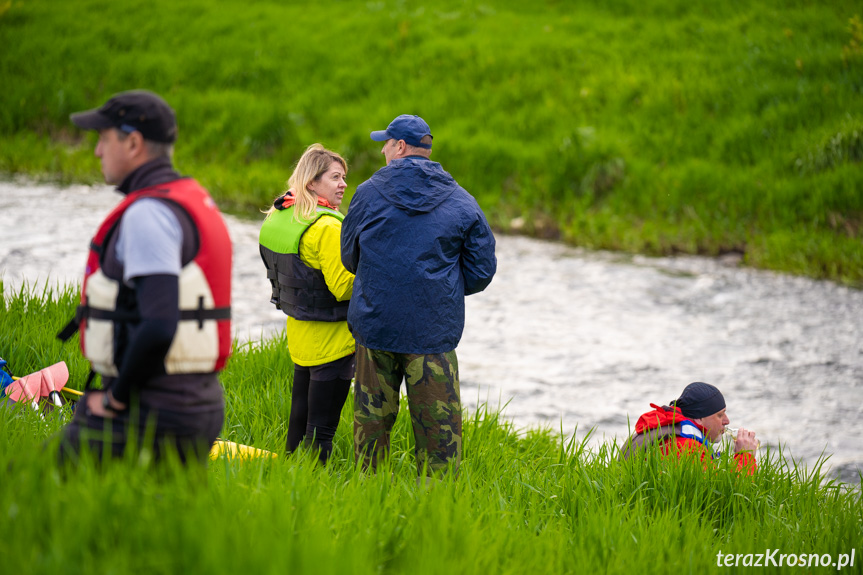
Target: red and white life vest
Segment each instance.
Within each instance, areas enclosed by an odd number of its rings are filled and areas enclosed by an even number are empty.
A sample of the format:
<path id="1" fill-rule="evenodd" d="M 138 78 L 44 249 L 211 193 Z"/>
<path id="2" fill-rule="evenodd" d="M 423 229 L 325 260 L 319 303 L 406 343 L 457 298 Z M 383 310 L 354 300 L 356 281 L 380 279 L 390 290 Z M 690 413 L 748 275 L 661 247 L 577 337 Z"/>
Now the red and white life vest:
<path id="1" fill-rule="evenodd" d="M 123 214 L 134 202 L 143 198 L 156 198 L 173 202 L 189 215 L 199 235 L 198 251 L 192 260 L 182 267 L 179 279 L 179 296 L 180 318 L 173 341 L 165 360 L 167 374 L 206 373 L 222 370 L 230 353 L 232 341 L 230 316 L 232 248 L 228 231 L 216 205 L 206 190 L 192 178 L 185 178 L 132 192 L 107 216 L 91 242 L 82 290 L 82 299 L 76 317 L 79 322 L 82 353 L 91 361 L 94 372 L 116 377 L 118 370 L 114 356 L 117 324 L 139 320 L 134 311 L 123 309 L 118 302 L 121 281 L 107 277 L 102 268 L 104 251 Z"/>

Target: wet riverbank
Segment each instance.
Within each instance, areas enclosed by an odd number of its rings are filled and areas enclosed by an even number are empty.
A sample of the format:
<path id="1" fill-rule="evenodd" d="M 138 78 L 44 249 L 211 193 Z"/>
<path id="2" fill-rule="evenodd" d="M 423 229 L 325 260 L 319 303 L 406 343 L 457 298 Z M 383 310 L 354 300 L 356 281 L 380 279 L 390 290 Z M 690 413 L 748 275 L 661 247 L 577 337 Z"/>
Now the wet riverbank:
<path id="1" fill-rule="evenodd" d="M 654 259 L 584 251 L 555 243 L 505 236 L 498 238 L 499 273 L 486 291 L 467 299 L 467 325 L 459 350 L 463 401 L 470 410 L 483 401 L 493 408 L 507 404 L 503 413 L 518 426 L 545 425 L 582 435 L 595 426 L 595 440 L 626 437 L 628 426 L 653 403 L 667 403 L 690 381 L 703 380 L 722 388 L 733 425 L 755 429 L 764 445 L 782 444 L 791 456 L 811 465 L 822 452 L 832 454 L 829 465 L 846 480 L 853 480 L 863 465 L 863 293 L 826 282 L 735 267 L 732 262 L 692 257 Z M 78 283 L 89 237 L 119 196 L 106 186 L 61 188 L 26 183 L 0 183 L 0 270 L 8 287 L 45 282 Z M 258 222 L 226 217 L 235 247 L 234 291 L 235 331 L 240 340 L 256 340 L 282 329 L 284 316 L 269 304 L 269 288 L 257 250 Z"/>

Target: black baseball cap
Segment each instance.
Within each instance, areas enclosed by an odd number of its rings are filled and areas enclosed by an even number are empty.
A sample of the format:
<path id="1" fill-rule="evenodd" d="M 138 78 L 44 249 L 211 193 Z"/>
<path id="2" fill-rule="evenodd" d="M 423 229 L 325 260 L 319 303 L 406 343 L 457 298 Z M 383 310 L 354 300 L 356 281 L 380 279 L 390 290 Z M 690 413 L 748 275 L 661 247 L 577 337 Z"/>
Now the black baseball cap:
<path id="1" fill-rule="evenodd" d="M 71 122 L 82 129 L 95 130 L 115 128 L 127 133 L 139 131 L 146 140 L 165 143 L 173 143 L 177 136 L 176 116 L 172 108 L 157 94 L 144 90 L 133 90 L 116 94 L 99 108 L 76 113 L 70 115 Z"/>
<path id="2" fill-rule="evenodd" d="M 719 390 L 714 386 L 710 384 L 702 382 L 694 382 L 687 385 L 679 398 L 670 403 L 679 408 L 685 417 L 692 418 L 700 418 L 709 416 L 717 413 L 727 407 L 723 396 Z"/>

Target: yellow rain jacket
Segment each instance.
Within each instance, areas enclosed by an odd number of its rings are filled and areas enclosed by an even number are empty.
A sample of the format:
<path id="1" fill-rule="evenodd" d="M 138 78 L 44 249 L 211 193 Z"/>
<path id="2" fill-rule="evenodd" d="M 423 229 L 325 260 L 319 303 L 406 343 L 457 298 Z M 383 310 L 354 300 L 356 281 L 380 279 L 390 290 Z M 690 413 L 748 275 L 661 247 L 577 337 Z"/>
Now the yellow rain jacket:
<path id="1" fill-rule="evenodd" d="M 345 321 L 336 322 L 302 321 L 287 316 L 287 336 L 290 355 L 293 362 L 299 365 L 308 366 L 321 365 L 349 355 L 355 351 L 355 342 Z M 332 217 L 321 217 L 311 225 L 302 237 L 300 244 L 300 259 L 307 265 L 316 269 L 320 269 L 331 292 L 339 301 L 349 300 L 352 294 L 354 275 L 346 270 L 341 262 L 340 247 L 341 221 Z"/>

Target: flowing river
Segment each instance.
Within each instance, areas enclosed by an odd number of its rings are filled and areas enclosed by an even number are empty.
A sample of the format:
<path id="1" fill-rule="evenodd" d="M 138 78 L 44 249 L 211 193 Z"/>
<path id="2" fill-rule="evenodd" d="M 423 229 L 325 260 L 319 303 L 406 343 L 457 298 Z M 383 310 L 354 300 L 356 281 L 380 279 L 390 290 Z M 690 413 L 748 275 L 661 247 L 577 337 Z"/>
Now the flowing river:
<path id="1" fill-rule="evenodd" d="M 738 267 L 734 261 L 693 257 L 651 258 L 590 251 L 521 237 L 497 236 L 498 273 L 487 291 L 467 298 L 467 323 L 458 351 L 463 404 L 471 411 L 481 404 L 498 409 L 520 429 L 544 425 L 581 438 L 593 427 L 592 443 L 626 438 L 629 427 L 652 403 L 668 403 L 691 381 L 707 381 L 723 390 L 732 424 L 755 430 L 763 446 L 782 446 L 785 454 L 810 467 L 822 453 L 830 456 L 827 465 L 835 477 L 855 482 L 863 466 L 863 292 L 820 281 Z M 23 181 L 0 183 L 0 271 L 9 290 L 20 286 L 80 282 L 89 238 L 120 195 L 105 186 L 58 187 Z M 270 290 L 257 249 L 258 222 L 226 216 L 235 249 L 233 301 L 235 333 L 241 341 L 258 340 L 284 328 L 284 316 L 269 304 Z"/>

